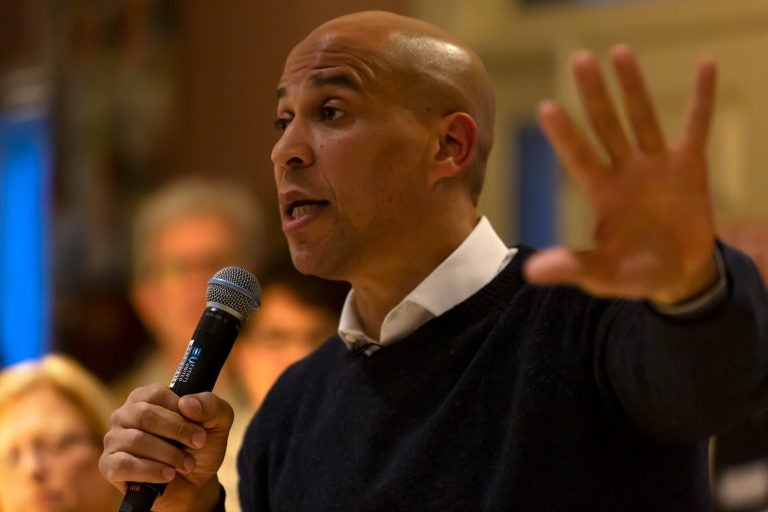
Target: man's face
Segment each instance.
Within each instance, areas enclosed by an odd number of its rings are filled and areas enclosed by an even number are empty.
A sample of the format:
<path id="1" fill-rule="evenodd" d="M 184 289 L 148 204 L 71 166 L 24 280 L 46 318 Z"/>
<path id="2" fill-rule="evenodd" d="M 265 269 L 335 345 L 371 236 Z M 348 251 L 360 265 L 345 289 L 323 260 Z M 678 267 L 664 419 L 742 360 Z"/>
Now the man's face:
<path id="1" fill-rule="evenodd" d="M 278 91 L 277 126 L 282 133 L 273 150 L 274 175 L 280 202 L 283 230 L 287 238 L 294 262 L 299 270 L 324 277 L 352 281 L 358 276 L 386 275 L 387 266 L 407 256 L 409 227 L 418 222 L 429 187 L 426 170 L 431 157 L 437 150 L 428 124 L 402 105 L 398 95 L 397 82 L 374 47 L 332 34 L 303 41 L 288 57 Z"/>

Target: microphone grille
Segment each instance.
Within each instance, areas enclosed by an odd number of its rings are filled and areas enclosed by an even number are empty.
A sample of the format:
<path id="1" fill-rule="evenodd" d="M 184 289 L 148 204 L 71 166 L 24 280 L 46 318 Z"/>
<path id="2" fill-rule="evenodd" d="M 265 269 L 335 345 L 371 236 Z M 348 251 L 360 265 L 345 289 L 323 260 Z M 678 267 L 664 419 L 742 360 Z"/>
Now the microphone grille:
<path id="1" fill-rule="evenodd" d="M 256 277 L 248 271 L 238 267 L 230 266 L 219 270 L 208 282 L 206 294 L 206 300 L 209 305 L 223 306 L 234 311 L 241 317 L 241 321 L 245 321 L 260 305 L 261 295 L 261 287 Z"/>

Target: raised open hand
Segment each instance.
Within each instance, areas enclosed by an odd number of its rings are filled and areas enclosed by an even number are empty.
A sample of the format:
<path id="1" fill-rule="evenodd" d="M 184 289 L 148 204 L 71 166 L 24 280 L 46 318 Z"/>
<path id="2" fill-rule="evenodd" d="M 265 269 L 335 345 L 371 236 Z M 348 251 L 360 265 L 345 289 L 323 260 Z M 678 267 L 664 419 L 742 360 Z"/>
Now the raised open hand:
<path id="1" fill-rule="evenodd" d="M 681 140 L 671 143 L 665 139 L 633 52 L 627 45 L 612 48 L 611 59 L 622 93 L 624 106 L 634 137 L 630 139 L 621 124 L 602 77 L 595 57 L 587 51 L 576 52 L 572 60 L 573 74 L 590 124 L 607 156 L 603 157 L 561 107 L 550 101 L 542 102 L 539 111 L 539 122 L 562 162 L 587 196 L 593 211 L 593 248 L 581 252 L 558 246 L 538 253 L 528 261 L 525 270 L 528 281 L 538 284 L 573 284 L 594 295 L 644 299 L 666 305 L 676 304 L 692 298 L 714 285 L 718 278 L 713 252 L 715 236 L 711 202 L 708 188 L 705 149 L 713 110 L 716 69 L 713 61 L 705 60 L 700 62 Z"/>

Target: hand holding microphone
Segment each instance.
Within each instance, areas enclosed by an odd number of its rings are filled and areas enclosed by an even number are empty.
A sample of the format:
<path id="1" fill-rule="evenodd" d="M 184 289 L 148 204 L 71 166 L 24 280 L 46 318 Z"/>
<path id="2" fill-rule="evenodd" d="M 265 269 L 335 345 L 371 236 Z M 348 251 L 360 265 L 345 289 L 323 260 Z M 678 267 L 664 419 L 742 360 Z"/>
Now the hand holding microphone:
<path id="1" fill-rule="evenodd" d="M 103 454 L 100 461 L 100 470 L 109 481 L 127 493 L 119 512 L 148 512 L 159 497 L 155 511 L 204 510 L 214 505 L 220 493 L 216 473 L 223 459 L 228 435 L 232 422 L 232 408 L 225 402 L 210 392 L 237 336 L 241 325 L 260 304 L 260 286 L 255 277 L 246 271 L 235 267 L 228 267 L 217 272 L 209 282 L 206 295 L 207 305 L 168 389 L 158 385 L 145 386 L 134 391 L 112 417 L 112 427 L 105 437 Z"/>

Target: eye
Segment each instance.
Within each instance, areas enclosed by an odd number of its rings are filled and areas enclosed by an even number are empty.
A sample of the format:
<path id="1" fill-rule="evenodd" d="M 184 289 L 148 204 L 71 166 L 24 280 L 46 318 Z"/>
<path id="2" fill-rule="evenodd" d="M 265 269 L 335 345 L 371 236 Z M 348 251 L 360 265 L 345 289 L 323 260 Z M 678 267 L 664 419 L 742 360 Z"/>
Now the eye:
<path id="1" fill-rule="evenodd" d="M 273 122 L 275 129 L 281 132 L 284 132 L 287 128 L 290 123 L 291 119 L 286 117 L 281 117 L 283 118 L 278 118 Z"/>
<path id="2" fill-rule="evenodd" d="M 336 120 L 342 116 L 343 116 L 343 112 L 339 109 L 332 106 L 324 105 L 326 106 L 321 107 L 320 112 L 320 119 L 323 121 L 332 121 Z"/>

